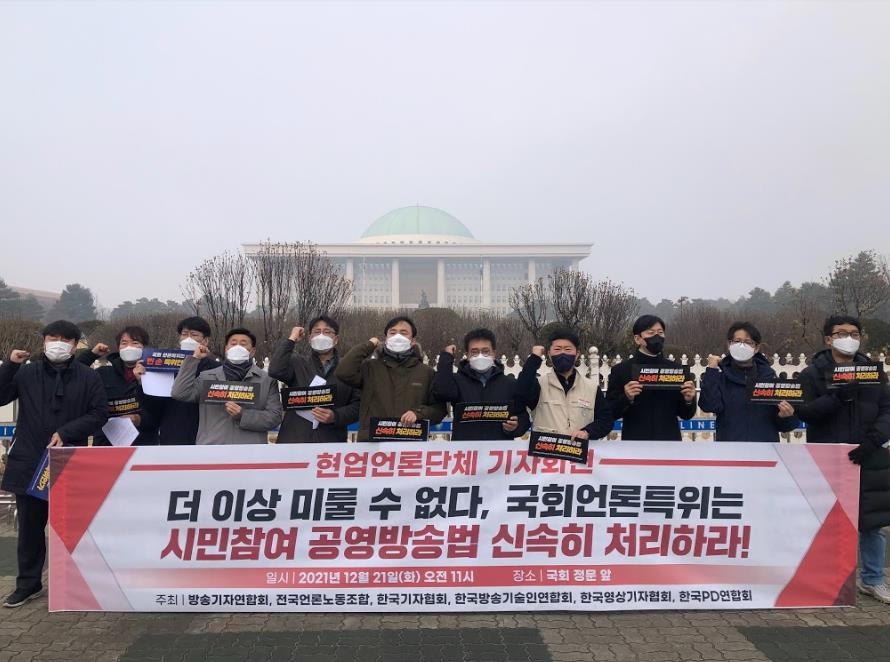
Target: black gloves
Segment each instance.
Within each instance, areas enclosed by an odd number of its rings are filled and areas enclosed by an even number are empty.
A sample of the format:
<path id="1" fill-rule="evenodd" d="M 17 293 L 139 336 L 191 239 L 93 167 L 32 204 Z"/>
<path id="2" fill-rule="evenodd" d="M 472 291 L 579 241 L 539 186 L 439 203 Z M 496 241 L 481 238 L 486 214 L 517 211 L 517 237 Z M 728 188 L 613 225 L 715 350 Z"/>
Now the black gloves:
<path id="1" fill-rule="evenodd" d="M 873 430 L 866 433 L 864 441 L 859 446 L 848 453 L 848 458 L 855 464 L 859 465 L 876 451 L 883 446 L 886 440 L 876 431 Z"/>
<path id="2" fill-rule="evenodd" d="M 877 449 L 868 443 L 862 443 L 848 453 L 848 457 L 853 464 L 860 465 Z"/>

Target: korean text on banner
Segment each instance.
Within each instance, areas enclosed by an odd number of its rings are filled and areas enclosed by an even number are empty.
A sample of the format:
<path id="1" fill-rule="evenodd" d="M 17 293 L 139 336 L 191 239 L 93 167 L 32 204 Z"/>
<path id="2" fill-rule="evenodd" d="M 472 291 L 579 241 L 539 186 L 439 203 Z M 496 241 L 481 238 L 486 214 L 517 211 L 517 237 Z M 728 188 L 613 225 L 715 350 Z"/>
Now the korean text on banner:
<path id="1" fill-rule="evenodd" d="M 50 610 L 181 611 L 463 611 L 774 608 L 828 606 L 854 603 L 859 471 L 845 459 L 849 446 L 776 444 L 590 443 L 587 464 L 530 456 L 522 446 L 509 442 L 435 444 L 386 442 L 362 444 L 287 444 L 265 446 L 134 447 L 51 450 L 52 492 L 64 495 L 51 501 Z"/>

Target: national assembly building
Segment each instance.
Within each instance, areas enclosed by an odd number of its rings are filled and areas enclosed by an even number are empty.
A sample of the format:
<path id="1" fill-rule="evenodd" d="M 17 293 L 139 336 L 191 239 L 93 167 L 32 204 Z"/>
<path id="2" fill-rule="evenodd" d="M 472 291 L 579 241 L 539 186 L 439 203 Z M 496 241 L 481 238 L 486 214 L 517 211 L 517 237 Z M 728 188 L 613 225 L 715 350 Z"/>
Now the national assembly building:
<path id="1" fill-rule="evenodd" d="M 395 309 L 424 307 L 479 308 L 501 313 L 509 313 L 509 296 L 514 287 L 532 282 L 560 268 L 578 269 L 580 261 L 590 256 L 592 243 L 481 243 L 463 223 L 445 211 L 425 206 L 411 206 L 393 210 L 373 222 L 355 243 L 317 244 L 354 284 L 354 307 Z M 259 245 L 244 245 L 245 254 L 256 254 Z"/>

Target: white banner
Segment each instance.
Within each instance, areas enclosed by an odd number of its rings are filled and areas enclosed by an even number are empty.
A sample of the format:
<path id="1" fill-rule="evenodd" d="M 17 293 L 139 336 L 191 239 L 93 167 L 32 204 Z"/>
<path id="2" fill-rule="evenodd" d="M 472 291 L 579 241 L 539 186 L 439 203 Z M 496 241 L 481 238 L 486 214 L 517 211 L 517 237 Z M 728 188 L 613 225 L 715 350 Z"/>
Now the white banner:
<path id="1" fill-rule="evenodd" d="M 588 465 L 528 456 L 521 444 L 508 442 L 327 444 L 55 449 L 51 450 L 50 610 L 173 611 L 383 611 L 707 609 L 825 606 L 854 603 L 859 469 L 847 461 L 847 446 L 745 443 L 592 442 Z"/>

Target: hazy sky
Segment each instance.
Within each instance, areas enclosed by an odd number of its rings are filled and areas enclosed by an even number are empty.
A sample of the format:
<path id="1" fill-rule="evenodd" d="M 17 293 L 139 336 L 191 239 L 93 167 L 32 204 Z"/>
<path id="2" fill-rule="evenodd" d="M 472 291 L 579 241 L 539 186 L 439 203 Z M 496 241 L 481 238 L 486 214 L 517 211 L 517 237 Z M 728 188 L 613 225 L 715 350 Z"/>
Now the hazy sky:
<path id="1" fill-rule="evenodd" d="M 417 203 L 443 208 L 464 222 L 480 241 L 593 241 L 587 271 L 622 281 L 648 298 L 740 296 L 756 284 L 767 289 L 822 277 L 836 259 L 871 247 L 890 254 L 890 2 L 282 2 L 7 2 L 0 2 L 0 218 L 4 238 L 0 275 L 13 285 L 58 291 L 73 281 L 91 287 L 104 307 L 141 296 L 179 299 L 186 273 L 207 256 L 260 240 L 354 241 L 374 219 L 394 208 Z"/>

